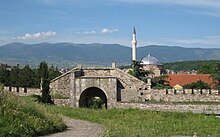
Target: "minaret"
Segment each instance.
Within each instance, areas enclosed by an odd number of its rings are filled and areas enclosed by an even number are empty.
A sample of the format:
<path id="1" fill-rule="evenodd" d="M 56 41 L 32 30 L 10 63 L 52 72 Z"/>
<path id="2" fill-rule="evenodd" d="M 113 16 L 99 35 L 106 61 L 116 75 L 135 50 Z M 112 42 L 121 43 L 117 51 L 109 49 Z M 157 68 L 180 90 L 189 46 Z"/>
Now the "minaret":
<path id="1" fill-rule="evenodd" d="M 135 26 L 133 31 L 132 38 L 132 61 L 136 61 L 136 52 L 137 42 L 136 37 L 136 33 Z"/>

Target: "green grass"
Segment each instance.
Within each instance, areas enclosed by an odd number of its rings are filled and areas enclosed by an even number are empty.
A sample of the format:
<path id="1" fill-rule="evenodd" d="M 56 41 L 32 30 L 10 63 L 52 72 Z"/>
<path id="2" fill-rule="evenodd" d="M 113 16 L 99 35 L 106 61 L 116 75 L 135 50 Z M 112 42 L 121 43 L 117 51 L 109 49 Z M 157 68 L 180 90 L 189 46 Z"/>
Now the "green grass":
<path id="1" fill-rule="evenodd" d="M 187 135 L 191 136 L 195 133 L 200 137 L 207 137 L 209 134 L 213 137 L 220 137 L 220 119 L 219 119 L 212 115 L 208 116 L 201 114 L 186 113 L 166 112 L 156 112 L 143 110 L 133 109 L 112 109 L 104 110 L 82 109 L 75 109 L 68 107 L 64 107 L 52 106 L 47 108 L 54 113 L 58 113 L 75 119 L 80 119 L 102 124 L 106 129 L 104 136 L 117 137 L 169 137 L 173 135 Z"/>
<path id="2" fill-rule="evenodd" d="M 65 124 L 63 123 L 61 118 L 60 118 L 56 115 L 48 113 L 47 109 L 42 105 L 35 103 L 31 102 L 34 100 L 28 99 L 23 99 L 11 94 L 6 92 L 0 91 L 0 137 L 7 137 L 5 136 L 13 137 L 27 137 L 43 135 L 55 132 L 62 131 L 66 128 Z"/>
<path id="3" fill-rule="evenodd" d="M 47 105 L 43 105 L 39 105 L 51 113 L 57 114 L 61 114 L 75 119 L 80 119 L 84 120 L 89 121 L 103 125 L 106 130 L 103 136 L 116 137 L 169 137 L 175 135 L 182 135 L 191 136 L 195 133 L 200 137 L 207 137 L 209 134 L 213 137 L 220 137 L 220 120 L 213 115 L 207 116 L 203 114 L 184 113 L 170 112 L 159 112 L 142 110 L 134 109 L 112 109 L 104 110 L 106 109 L 101 110 L 87 109 L 76 109 L 68 107 L 64 107 Z M 36 101 L 36 97 L 22 97 L 29 101 Z"/>

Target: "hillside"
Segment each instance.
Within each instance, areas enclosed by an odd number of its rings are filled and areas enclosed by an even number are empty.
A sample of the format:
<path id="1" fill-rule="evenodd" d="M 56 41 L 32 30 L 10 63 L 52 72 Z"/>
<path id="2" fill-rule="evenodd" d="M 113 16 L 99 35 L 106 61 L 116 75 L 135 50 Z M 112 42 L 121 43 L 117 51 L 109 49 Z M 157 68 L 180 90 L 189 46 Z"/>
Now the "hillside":
<path id="1" fill-rule="evenodd" d="M 50 113 L 43 107 L 38 104 L 32 102 L 27 100 L 22 99 L 19 97 L 7 92 L 3 91 L 0 88 L 0 136 L 3 137 L 27 137 L 40 136 L 53 133 L 62 131 L 66 129 L 66 127 L 61 118 L 56 115 Z"/>
<path id="2" fill-rule="evenodd" d="M 61 67 L 68 66 L 72 66 L 77 64 L 96 65 L 100 65 L 104 66 L 109 65 L 114 61 L 121 65 L 131 64 L 131 48 L 117 44 L 101 44 L 97 43 L 89 44 L 84 44 L 62 43 L 50 43 L 28 44 L 19 43 L 15 42 L 17 43 L 12 43 L 0 46 L 0 63 L 17 64 L 17 63 L 22 64 L 30 64 L 33 66 L 38 65 L 40 61 L 44 60 L 51 64 L 57 65 Z M 164 63 L 167 62 L 181 61 L 196 60 L 220 60 L 220 49 L 213 49 L 191 48 L 176 47 L 166 46 L 162 46 L 153 45 L 149 46 L 139 47 L 137 50 L 138 60 L 150 53 L 153 57 L 154 56 Z"/>

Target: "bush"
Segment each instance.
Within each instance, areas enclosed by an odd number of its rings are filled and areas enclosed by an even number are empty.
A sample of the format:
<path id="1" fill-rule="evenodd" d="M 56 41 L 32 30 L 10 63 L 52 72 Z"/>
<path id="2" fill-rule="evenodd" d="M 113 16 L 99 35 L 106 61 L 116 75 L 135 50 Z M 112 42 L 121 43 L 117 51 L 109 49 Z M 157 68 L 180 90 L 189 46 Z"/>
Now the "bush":
<path id="1" fill-rule="evenodd" d="M 104 103 L 103 102 L 100 98 L 96 97 L 94 97 L 90 99 L 88 103 L 88 108 L 96 109 L 100 109 L 103 108 Z"/>
<path id="2" fill-rule="evenodd" d="M 63 123 L 61 118 L 58 117 L 48 113 L 46 109 L 37 104 L 33 103 L 23 100 L 16 96 L 9 93 L 3 92 L 5 91 L 0 91 L 0 136 L 14 136 L 18 137 L 29 136 L 36 136 L 43 135 L 55 132 L 62 131 L 66 128 L 65 124 Z"/>

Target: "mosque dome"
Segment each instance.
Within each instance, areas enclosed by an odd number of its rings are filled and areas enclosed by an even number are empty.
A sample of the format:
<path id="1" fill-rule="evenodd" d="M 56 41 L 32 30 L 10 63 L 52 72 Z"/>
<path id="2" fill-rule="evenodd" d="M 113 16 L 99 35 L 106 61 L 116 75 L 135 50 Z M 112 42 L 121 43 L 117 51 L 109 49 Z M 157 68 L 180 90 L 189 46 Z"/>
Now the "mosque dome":
<path id="1" fill-rule="evenodd" d="M 152 56 L 149 55 L 141 59 L 141 64 L 148 65 L 162 65 L 157 58 L 156 58 Z"/>

